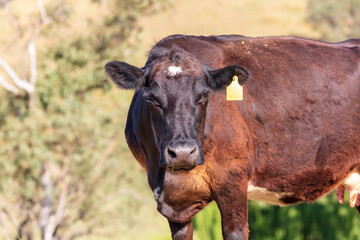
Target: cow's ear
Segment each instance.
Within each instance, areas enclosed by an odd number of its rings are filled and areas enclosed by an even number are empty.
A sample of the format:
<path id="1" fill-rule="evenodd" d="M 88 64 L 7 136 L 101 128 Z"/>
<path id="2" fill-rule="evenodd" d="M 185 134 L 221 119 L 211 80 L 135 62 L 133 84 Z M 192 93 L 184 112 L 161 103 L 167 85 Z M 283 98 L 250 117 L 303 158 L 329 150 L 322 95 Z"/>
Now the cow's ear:
<path id="1" fill-rule="evenodd" d="M 134 66 L 128 64 L 124 62 L 116 61 L 111 61 L 113 62 L 108 62 L 105 66 L 105 70 L 107 74 L 118 87 L 126 89 L 136 89 L 140 87 L 145 84 L 144 72 L 143 70 Z"/>
<path id="2" fill-rule="evenodd" d="M 223 89 L 230 85 L 234 76 L 238 76 L 238 82 L 241 86 L 242 85 L 247 81 L 249 77 L 249 73 L 247 69 L 245 67 L 238 65 L 231 65 L 223 68 L 211 70 L 208 71 L 208 76 L 207 81 L 208 85 L 214 89 Z"/>

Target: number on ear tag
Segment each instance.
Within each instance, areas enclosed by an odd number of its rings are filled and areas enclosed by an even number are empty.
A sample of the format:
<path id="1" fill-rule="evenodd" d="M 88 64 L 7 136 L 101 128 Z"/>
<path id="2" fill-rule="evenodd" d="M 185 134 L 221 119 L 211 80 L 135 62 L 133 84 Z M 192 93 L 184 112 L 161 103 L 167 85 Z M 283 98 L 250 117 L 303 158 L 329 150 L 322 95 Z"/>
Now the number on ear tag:
<path id="1" fill-rule="evenodd" d="M 236 76 L 234 76 L 232 80 L 232 82 L 226 89 L 226 100 L 229 101 L 239 101 L 243 100 L 243 88 L 238 82 L 238 77 Z"/>

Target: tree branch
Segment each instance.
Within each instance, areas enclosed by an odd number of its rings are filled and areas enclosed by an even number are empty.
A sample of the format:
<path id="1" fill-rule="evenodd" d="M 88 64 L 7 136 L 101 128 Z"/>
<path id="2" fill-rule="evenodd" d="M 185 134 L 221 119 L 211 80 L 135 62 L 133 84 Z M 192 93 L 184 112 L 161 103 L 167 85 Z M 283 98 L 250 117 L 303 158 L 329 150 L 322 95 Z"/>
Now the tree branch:
<path id="1" fill-rule="evenodd" d="M 7 82 L 4 77 L 0 74 L 0 86 L 1 86 L 6 90 L 14 94 L 14 95 L 18 95 L 19 94 L 19 90 L 13 85 Z"/>
<path id="2" fill-rule="evenodd" d="M 30 84 L 34 87 L 37 80 L 37 65 L 36 54 L 36 50 L 34 45 L 34 41 L 31 39 L 28 44 L 29 61 L 30 65 Z"/>
<path id="3" fill-rule="evenodd" d="M 51 164 L 52 163 L 48 162 L 44 163 L 41 176 L 41 182 L 42 188 L 45 193 L 45 195 L 43 199 L 42 200 L 39 221 L 40 228 L 43 236 L 43 239 L 45 239 L 45 235 L 47 231 L 47 226 L 50 218 L 51 208 L 51 199 L 52 191 L 51 170 Z"/>
<path id="4" fill-rule="evenodd" d="M 68 182 L 65 178 L 67 174 L 68 166 L 67 162 L 64 160 L 64 165 L 61 171 L 59 178 L 62 178 L 61 185 L 61 192 L 55 213 L 51 215 L 51 207 L 52 203 L 51 198 L 53 185 L 51 179 L 53 174 L 52 167 L 52 163 L 51 161 L 43 165 L 43 171 L 41 179 L 42 187 L 46 194 L 46 197 L 44 198 L 40 215 L 40 224 L 44 240 L 52 240 L 55 234 L 57 228 L 60 224 L 62 220 L 65 211 L 65 207 L 67 198 L 67 194 Z"/>
<path id="5" fill-rule="evenodd" d="M 66 204 L 67 192 L 67 188 L 64 183 L 63 188 L 61 193 L 59 201 L 55 215 L 50 216 L 46 229 L 45 235 L 44 236 L 44 240 L 52 240 L 55 233 L 55 231 L 61 221 L 64 214 L 64 209 Z"/>
<path id="6" fill-rule="evenodd" d="M 47 24 L 51 22 L 51 20 L 48 16 L 45 8 L 43 2 L 43 0 L 38 0 L 37 2 L 37 6 L 40 13 L 42 23 L 46 25 Z"/>
<path id="7" fill-rule="evenodd" d="M 32 85 L 25 81 L 20 79 L 12 68 L 8 65 L 4 59 L 0 57 L 0 67 L 6 72 L 17 87 L 21 89 L 26 91 L 27 93 L 31 94 L 34 92 L 34 88 Z"/>
<path id="8" fill-rule="evenodd" d="M 4 59 L 0 57 L 0 67 L 7 73 L 11 80 L 16 86 L 13 86 L 4 80 L 3 76 L 0 80 L 0 86 L 16 95 L 19 94 L 19 89 L 26 91 L 30 96 L 34 92 L 37 79 L 37 68 L 36 49 L 34 43 L 38 36 L 40 29 L 41 25 L 46 25 L 54 21 L 57 16 L 61 14 L 64 10 L 62 1 L 60 1 L 57 9 L 53 16 L 49 17 L 47 13 L 42 0 L 37 0 L 37 6 L 40 13 L 41 19 L 35 23 L 33 33 L 28 43 L 27 49 L 29 56 L 30 71 L 30 75 L 29 82 L 25 80 L 20 79 L 13 69 L 7 63 Z M 9 5 L 9 1 L 5 1 L 4 6 L 7 8 L 10 21 L 16 30 L 16 34 L 15 39 L 17 39 L 21 36 L 20 26 L 18 22 L 14 16 Z M 11 44 L 13 44 L 13 40 Z M 17 88 L 14 87 L 17 86 Z"/>

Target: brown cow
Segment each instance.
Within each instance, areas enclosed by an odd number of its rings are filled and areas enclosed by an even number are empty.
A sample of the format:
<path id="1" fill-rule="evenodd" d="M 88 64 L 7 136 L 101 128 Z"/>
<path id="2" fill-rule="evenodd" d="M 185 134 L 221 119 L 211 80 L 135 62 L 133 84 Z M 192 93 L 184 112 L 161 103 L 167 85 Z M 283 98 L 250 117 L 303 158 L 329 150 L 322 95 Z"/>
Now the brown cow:
<path id="1" fill-rule="evenodd" d="M 166 38 L 157 43 L 150 52 L 145 66 L 141 69 L 122 62 L 109 62 L 106 66 L 106 72 L 120 88 L 136 89 L 129 111 L 125 133 L 128 144 L 134 156 L 147 171 L 148 181 L 158 205 L 158 211 L 168 219 L 173 239 L 192 239 L 192 217 L 214 199 L 220 209 L 224 239 L 248 239 L 247 199 L 263 201 L 279 205 L 293 204 L 302 201 L 312 202 L 338 188 L 339 202 L 346 188 L 357 198 L 360 188 L 360 40 L 351 40 L 336 44 L 291 37 L 270 37 L 252 38 L 234 35 L 205 37 L 174 35 Z M 237 76 L 244 89 L 244 101 L 226 101 L 225 89 L 231 82 L 233 76 Z"/>

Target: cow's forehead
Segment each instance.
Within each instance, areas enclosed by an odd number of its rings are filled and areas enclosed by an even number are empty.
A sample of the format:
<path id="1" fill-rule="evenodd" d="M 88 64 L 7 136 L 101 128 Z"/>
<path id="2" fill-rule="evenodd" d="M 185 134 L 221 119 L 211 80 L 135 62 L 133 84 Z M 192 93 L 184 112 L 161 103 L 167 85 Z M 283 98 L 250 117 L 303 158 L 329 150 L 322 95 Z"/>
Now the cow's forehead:
<path id="1" fill-rule="evenodd" d="M 199 61 L 195 57 L 188 53 L 183 50 L 173 50 L 168 53 L 162 56 L 155 62 L 153 66 L 151 75 L 160 80 L 171 79 L 179 79 L 186 76 L 188 78 L 194 78 L 198 77 L 202 75 L 201 65 Z"/>

